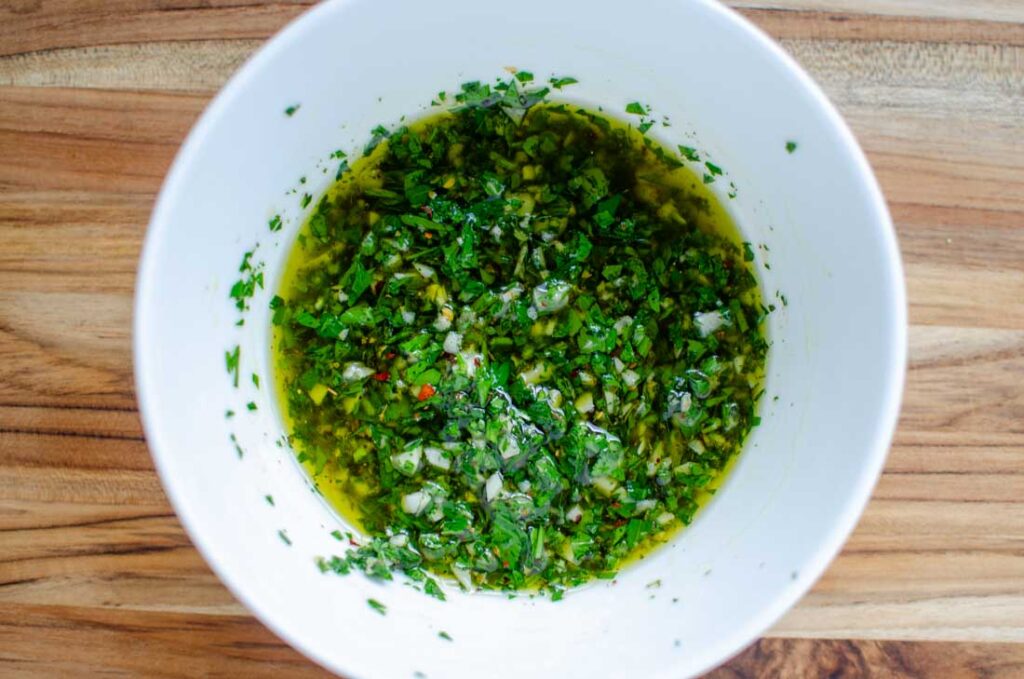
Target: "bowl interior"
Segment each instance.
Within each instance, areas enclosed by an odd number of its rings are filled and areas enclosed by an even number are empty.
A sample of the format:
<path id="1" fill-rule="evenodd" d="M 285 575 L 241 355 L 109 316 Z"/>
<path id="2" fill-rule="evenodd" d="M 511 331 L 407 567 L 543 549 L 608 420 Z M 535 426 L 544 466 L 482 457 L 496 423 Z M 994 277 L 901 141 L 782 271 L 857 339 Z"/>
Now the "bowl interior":
<path id="1" fill-rule="evenodd" d="M 905 359 L 905 312 L 901 273 L 892 228 L 876 183 L 851 135 L 817 89 L 778 48 L 732 13 L 709 1 L 643 0 L 626 6 L 612 0 L 524 1 L 511 6 L 465 0 L 370 2 L 337 0 L 314 8 L 262 49 L 213 102 L 182 149 L 160 196 L 146 241 L 136 300 L 135 343 L 138 392 L 149 443 L 169 496 L 196 545 L 231 590 L 273 630 L 323 665 L 351 677 L 427 677 L 610 676 L 685 676 L 719 663 L 763 631 L 814 582 L 852 528 L 878 475 L 895 422 Z M 343 578 L 317 572 L 314 557 L 340 553 L 345 546 L 329 535 L 339 520 L 310 487 L 288 448 L 279 445 L 282 428 L 270 383 L 268 302 L 303 214 L 299 201 L 305 192 L 316 198 L 334 179 L 334 149 L 357 154 L 375 125 L 419 113 L 439 90 L 455 90 L 463 81 L 507 76 L 505 66 L 580 80 L 556 97 L 621 112 L 629 101 L 641 101 L 672 123 L 652 130 L 663 142 L 697 147 L 727 173 L 714 185 L 724 198 L 731 182 L 739 193 L 728 202 L 746 239 L 754 244 L 766 299 L 778 307 L 769 320 L 771 355 L 762 422 L 718 496 L 675 541 L 610 581 L 587 586 L 555 604 L 543 598 L 466 595 L 448 588 L 448 602 L 438 602 L 396 582 L 381 585 L 356 574 Z M 242 327 L 228 295 L 243 252 L 255 248 L 268 287 L 255 297 Z M 225 370 L 225 351 L 240 346 L 241 385 L 234 389 Z M 272 234 L 266 224 L 277 213 L 286 228 Z M 388 606 L 384 617 L 366 605 L 370 597 Z"/>

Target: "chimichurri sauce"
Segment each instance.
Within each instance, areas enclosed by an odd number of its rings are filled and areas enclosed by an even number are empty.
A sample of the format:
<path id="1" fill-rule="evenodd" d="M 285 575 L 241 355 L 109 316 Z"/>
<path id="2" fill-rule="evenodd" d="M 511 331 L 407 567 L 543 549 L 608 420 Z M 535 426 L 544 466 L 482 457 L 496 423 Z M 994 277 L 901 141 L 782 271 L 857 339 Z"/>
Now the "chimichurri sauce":
<path id="1" fill-rule="evenodd" d="M 428 572 L 453 578 L 467 588 L 561 588 L 612 575 L 621 564 L 690 522 L 757 420 L 755 413 L 767 347 L 760 325 L 764 315 L 748 245 L 740 248 L 725 212 L 697 176 L 668 151 L 627 125 L 572 105 L 546 103 L 509 85 L 492 90 L 466 85 L 451 110 L 377 136 L 369 150 L 317 204 L 294 249 L 282 287 L 272 303 L 279 387 L 293 443 L 322 492 L 366 535 L 346 555 L 321 562 L 321 569 L 345 573 L 354 567 L 381 578 L 402 570 L 436 596 L 445 596 Z"/>

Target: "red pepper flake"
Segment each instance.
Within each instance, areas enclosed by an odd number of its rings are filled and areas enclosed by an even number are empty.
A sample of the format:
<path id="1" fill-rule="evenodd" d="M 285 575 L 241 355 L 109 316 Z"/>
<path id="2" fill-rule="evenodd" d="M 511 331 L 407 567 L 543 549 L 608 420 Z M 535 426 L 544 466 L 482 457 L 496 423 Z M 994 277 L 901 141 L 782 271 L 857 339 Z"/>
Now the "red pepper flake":
<path id="1" fill-rule="evenodd" d="M 428 384 L 424 384 L 421 388 L 418 395 L 418 401 L 424 401 L 430 398 L 436 393 L 436 389 L 432 385 Z"/>
<path id="2" fill-rule="evenodd" d="M 624 519 L 617 519 L 613 524 L 614 527 L 620 527 L 626 524 L 626 520 Z"/>
<path id="3" fill-rule="evenodd" d="M 390 360 L 396 358 L 397 354 L 393 352 L 389 352 L 385 355 L 385 359 Z"/>
<path id="4" fill-rule="evenodd" d="M 509 568 L 510 564 L 507 560 L 506 561 L 502 561 L 502 564 L 504 568 Z"/>
<path id="5" fill-rule="evenodd" d="M 430 218 L 434 217 L 433 216 L 433 211 L 431 207 L 426 205 L 421 207 L 421 210 Z"/>
<path id="6" fill-rule="evenodd" d="M 376 381 L 385 382 L 389 380 L 390 376 L 389 372 L 379 372 L 373 375 L 373 377 Z"/>
<path id="7" fill-rule="evenodd" d="M 473 362 L 476 367 L 480 367 L 482 364 L 480 358 L 476 357 L 474 357 Z"/>

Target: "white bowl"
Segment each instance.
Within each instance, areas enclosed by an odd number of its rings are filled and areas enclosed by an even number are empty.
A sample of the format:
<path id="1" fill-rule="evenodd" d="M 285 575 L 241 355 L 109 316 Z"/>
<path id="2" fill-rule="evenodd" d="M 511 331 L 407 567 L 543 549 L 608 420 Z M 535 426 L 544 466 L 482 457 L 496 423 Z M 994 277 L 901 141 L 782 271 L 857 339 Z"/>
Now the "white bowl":
<path id="1" fill-rule="evenodd" d="M 763 633 L 819 577 L 855 524 L 882 467 L 896 420 L 905 364 L 905 295 L 894 232 L 876 181 L 849 130 L 807 75 L 771 41 L 741 18 L 710 0 L 522 0 L 514 4 L 460 0 L 336 0 L 310 10 L 258 51 L 213 101 L 180 151 L 154 209 L 137 283 L 134 341 L 138 395 L 148 441 L 167 493 L 196 546 L 228 587 L 261 621 L 310 658 L 348 677 L 398 678 L 527 677 L 679 677 L 696 674 L 721 662 Z M 451 588 L 443 604 L 397 582 L 381 585 L 360 576 L 321 575 L 313 558 L 345 549 L 330 534 L 340 521 L 314 492 L 288 449 L 277 446 L 282 424 L 270 392 L 267 304 L 302 216 L 300 194 L 318 195 L 334 177 L 333 150 L 360 150 L 375 125 L 421 111 L 438 90 L 505 75 L 505 65 L 580 80 L 560 96 L 618 112 L 634 99 L 669 117 L 672 127 L 654 129 L 663 141 L 698 147 L 728 172 L 715 186 L 725 192 L 732 181 L 739 195 L 728 202 L 747 240 L 760 245 L 756 262 L 768 299 L 779 307 L 768 322 L 772 344 L 762 422 L 718 496 L 675 541 L 610 581 L 588 586 L 555 603 L 539 598 L 463 594 Z M 258 242 L 268 288 L 257 296 L 242 328 L 228 295 L 243 252 Z M 241 387 L 233 389 L 226 374 L 224 351 L 241 345 Z M 271 234 L 266 223 L 280 212 L 286 228 Z M 388 606 L 384 617 L 366 605 L 371 596 Z M 254 371 L 262 377 L 262 390 L 249 380 Z M 232 434 L 246 454 L 237 459 Z M 290 118 L 283 109 L 301 104 Z"/>

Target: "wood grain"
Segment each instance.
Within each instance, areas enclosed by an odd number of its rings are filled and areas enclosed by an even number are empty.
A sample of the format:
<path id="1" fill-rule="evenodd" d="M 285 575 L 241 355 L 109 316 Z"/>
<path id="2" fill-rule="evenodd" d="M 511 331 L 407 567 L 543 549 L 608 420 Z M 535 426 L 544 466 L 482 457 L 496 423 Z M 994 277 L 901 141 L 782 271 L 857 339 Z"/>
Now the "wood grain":
<path id="1" fill-rule="evenodd" d="M 135 411 L 130 349 L 131 298 L 138 253 L 153 198 L 180 142 L 211 95 L 253 50 L 308 3 L 248 0 L 9 0 L 0 7 L 0 298 L 0 676 L 76 676 L 106 673 L 136 676 L 324 676 L 245 614 L 193 550 L 160 490 Z M 814 590 L 761 641 L 711 676 L 908 677 L 1024 676 L 1024 4 L 1013 0 L 775 0 L 731 2 L 776 38 L 816 77 L 853 127 L 880 178 L 898 229 L 910 297 L 910 368 L 900 424 L 885 472 L 854 535 Z"/>
<path id="2" fill-rule="evenodd" d="M 883 677 L 887 679 L 917 679 L 923 677 L 941 677 L 945 679 L 957 679 L 979 677 L 1012 677 L 1024 674 L 1024 648 L 1018 645 L 909 643 L 858 641 L 817 642 L 806 640 L 764 639 L 746 650 L 726 666 L 708 674 L 706 679 L 758 679 L 764 677 L 790 677 L 842 679 L 858 679 L 864 677 Z"/>

